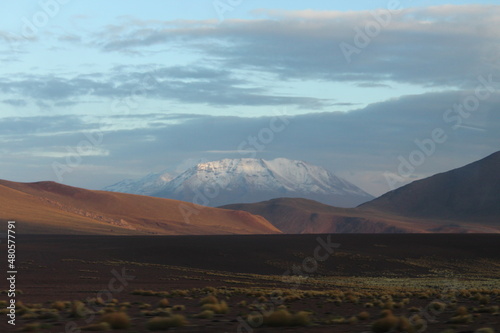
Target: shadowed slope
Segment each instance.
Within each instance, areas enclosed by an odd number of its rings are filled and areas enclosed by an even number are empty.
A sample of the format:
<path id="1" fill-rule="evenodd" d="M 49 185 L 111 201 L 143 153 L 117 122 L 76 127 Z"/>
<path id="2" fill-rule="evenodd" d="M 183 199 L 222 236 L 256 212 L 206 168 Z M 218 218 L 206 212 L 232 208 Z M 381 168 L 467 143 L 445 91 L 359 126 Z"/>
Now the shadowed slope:
<path id="1" fill-rule="evenodd" d="M 485 222 L 500 225 L 500 152 L 496 152 L 488 157 L 459 168 L 416 181 L 388 193 L 367 203 L 361 204 L 358 208 L 369 211 L 382 211 L 402 216 L 448 220 L 473 222 Z"/>
<path id="2" fill-rule="evenodd" d="M 88 190 L 67 186 L 52 182 L 19 183 L 0 180 L 0 200 L 2 207 L 0 211 L 0 220 L 18 220 L 18 230 L 24 233 L 102 234 L 161 234 L 168 235 L 191 234 L 257 234 L 278 233 L 280 232 L 262 217 L 243 212 L 203 207 L 179 201 L 127 194 Z"/>

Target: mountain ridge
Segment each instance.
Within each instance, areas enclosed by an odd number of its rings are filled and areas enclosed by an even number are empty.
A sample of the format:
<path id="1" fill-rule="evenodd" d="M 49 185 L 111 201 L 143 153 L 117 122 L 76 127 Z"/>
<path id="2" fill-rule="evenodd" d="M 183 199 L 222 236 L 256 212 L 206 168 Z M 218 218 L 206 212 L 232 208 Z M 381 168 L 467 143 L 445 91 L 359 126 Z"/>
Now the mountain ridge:
<path id="1" fill-rule="evenodd" d="M 451 220 L 473 219 L 478 221 L 491 222 L 500 224 L 500 150 L 483 158 L 461 167 L 437 174 L 411 183 L 389 192 L 371 201 L 361 204 L 358 208 L 371 211 L 382 211 L 402 216 L 422 218 L 437 218 Z"/>
<path id="2" fill-rule="evenodd" d="M 164 186 L 160 190 L 142 194 L 191 202 L 208 206 L 219 206 L 227 204 L 256 202 L 281 197 L 302 197 L 342 207 L 354 207 L 361 203 L 373 199 L 373 197 L 358 187 L 339 177 L 324 168 L 302 161 L 279 158 L 271 160 L 242 158 L 240 159 L 226 159 L 198 164 L 188 169 L 168 182 L 164 182 Z M 140 183 L 144 183 L 147 178 L 142 178 L 133 186 L 137 188 L 141 187 Z M 103 189 L 106 190 L 117 190 L 116 184 Z"/>
<path id="3" fill-rule="evenodd" d="M 222 206 L 221 208 L 242 210 L 263 216 L 281 230 L 286 233 L 337 232 L 408 232 L 441 233 L 500 232 L 500 151 L 461 167 L 410 183 L 355 208 L 338 208 L 303 199 L 282 198 L 250 204 L 235 204 Z"/>

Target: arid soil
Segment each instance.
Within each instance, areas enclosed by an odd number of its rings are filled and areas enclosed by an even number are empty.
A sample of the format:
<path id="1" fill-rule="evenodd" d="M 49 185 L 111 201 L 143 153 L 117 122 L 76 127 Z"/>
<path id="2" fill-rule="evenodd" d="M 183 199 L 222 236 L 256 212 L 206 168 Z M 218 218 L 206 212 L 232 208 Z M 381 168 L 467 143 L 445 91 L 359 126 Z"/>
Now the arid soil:
<path id="1" fill-rule="evenodd" d="M 500 254 L 498 247 L 500 236 L 476 234 L 400 234 L 396 235 L 382 234 L 334 234 L 329 235 L 167 236 L 94 236 L 22 235 L 17 238 L 16 313 L 16 326 L 8 325 L 5 310 L 0 325 L 0 332 L 13 332 L 21 329 L 45 332 L 77 332 L 81 329 L 107 329 L 109 325 L 100 323 L 108 313 L 119 313 L 125 317 L 112 324 L 119 328 L 121 320 L 125 322 L 123 332 L 150 332 L 152 318 L 169 318 L 172 332 L 372 332 L 381 328 L 373 325 L 385 310 L 386 321 L 394 321 L 393 332 L 471 332 L 484 327 L 500 329 L 499 303 L 500 299 Z M 7 249 L 4 241 L 0 246 L 2 267 L 6 267 Z M 9 302 L 10 298 L 3 292 L 1 300 Z M 3 283 L 1 289 L 7 291 L 8 285 Z"/>

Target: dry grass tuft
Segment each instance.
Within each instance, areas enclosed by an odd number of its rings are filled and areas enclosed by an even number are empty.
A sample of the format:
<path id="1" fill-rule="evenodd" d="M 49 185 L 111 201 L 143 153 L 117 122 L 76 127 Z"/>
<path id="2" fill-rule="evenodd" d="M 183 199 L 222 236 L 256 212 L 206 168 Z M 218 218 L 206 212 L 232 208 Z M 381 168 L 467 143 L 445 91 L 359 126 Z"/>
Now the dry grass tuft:
<path id="1" fill-rule="evenodd" d="M 210 295 L 200 300 L 200 305 L 209 304 L 216 304 L 218 303 L 218 299 L 214 296 L 212 295 Z"/>
<path id="2" fill-rule="evenodd" d="M 360 312 L 357 316 L 358 319 L 361 320 L 366 320 L 370 318 L 370 314 L 366 311 L 362 311 L 364 312 Z"/>
<path id="3" fill-rule="evenodd" d="M 77 318 L 81 318 L 85 316 L 86 314 L 90 313 L 90 310 L 86 308 L 84 303 L 80 301 L 73 301 L 71 304 L 70 313 L 70 317 Z"/>
<path id="4" fill-rule="evenodd" d="M 101 322 L 105 322 L 109 324 L 110 325 L 112 329 L 126 329 L 130 327 L 131 322 L 130 318 L 126 313 L 122 312 L 114 312 L 112 313 L 108 313 L 102 316 L 100 320 Z"/>
<path id="5" fill-rule="evenodd" d="M 184 316 L 178 314 L 167 317 L 155 317 L 148 321 L 147 325 L 147 329 L 152 330 L 166 330 L 173 327 L 181 327 L 187 325 L 188 323 Z"/>
<path id="6" fill-rule="evenodd" d="M 169 300 L 165 298 L 164 298 L 160 300 L 158 304 L 158 307 L 165 308 L 169 306 Z"/>
<path id="7" fill-rule="evenodd" d="M 51 307 L 54 309 L 61 311 L 65 309 L 67 305 L 67 303 L 62 301 L 56 301 L 52 303 Z"/>
<path id="8" fill-rule="evenodd" d="M 394 331 L 398 326 L 399 322 L 399 318 L 395 316 L 391 314 L 383 317 L 384 318 L 379 319 L 372 324 L 371 328 L 374 333 L 384 333 Z"/>
<path id="9" fill-rule="evenodd" d="M 215 314 L 214 311 L 209 310 L 205 310 L 193 316 L 196 318 L 207 319 L 212 319 Z"/>
<path id="10" fill-rule="evenodd" d="M 474 333 L 495 333 L 494 329 L 492 328 L 487 327 L 489 328 L 484 327 L 486 328 L 480 328 L 474 331 Z"/>

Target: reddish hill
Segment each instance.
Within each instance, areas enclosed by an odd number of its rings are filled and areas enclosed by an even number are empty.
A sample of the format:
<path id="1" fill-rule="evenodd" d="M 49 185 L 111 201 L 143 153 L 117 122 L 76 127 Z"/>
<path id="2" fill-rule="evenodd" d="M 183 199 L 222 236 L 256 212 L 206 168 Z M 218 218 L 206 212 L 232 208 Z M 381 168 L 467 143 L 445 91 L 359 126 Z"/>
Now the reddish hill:
<path id="1" fill-rule="evenodd" d="M 315 201 L 298 198 L 281 198 L 252 204 L 237 204 L 222 206 L 221 208 L 240 210 L 263 216 L 275 226 L 285 233 L 292 234 L 317 233 L 430 233 L 434 232 L 449 233 L 467 233 L 471 232 L 490 233 L 500 233 L 500 227 L 469 223 L 465 222 L 455 223 L 446 220 L 430 219 L 424 219 L 404 217 L 380 211 L 367 211 L 357 208 L 341 208 L 329 206 Z"/>
<path id="2" fill-rule="evenodd" d="M 281 233 L 262 217 L 243 212 L 204 207 L 180 201 L 128 194 L 88 190 L 67 186 L 53 182 L 20 183 L 0 180 L 0 221 L 17 220 L 17 231 L 24 233 L 87 234 L 146 234 L 175 235 L 190 234 L 194 235 L 223 234 L 258 234 Z"/>

